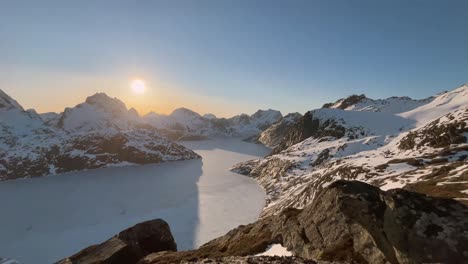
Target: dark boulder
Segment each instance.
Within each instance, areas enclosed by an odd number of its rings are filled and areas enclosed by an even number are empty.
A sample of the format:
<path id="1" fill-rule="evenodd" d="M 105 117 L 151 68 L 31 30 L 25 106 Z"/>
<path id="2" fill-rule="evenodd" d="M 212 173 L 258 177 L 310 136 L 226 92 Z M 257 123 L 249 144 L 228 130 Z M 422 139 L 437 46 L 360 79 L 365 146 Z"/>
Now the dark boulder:
<path id="1" fill-rule="evenodd" d="M 58 264 L 106 264 L 130 264 L 135 263 L 146 255 L 161 251 L 177 251 L 177 246 L 172 235 L 168 224 L 164 221 L 160 219 L 155 219 L 138 224 L 121 232 L 117 235 L 106 241 L 100 244 L 94 245 L 82 250 L 74 255 L 58 262 Z"/>

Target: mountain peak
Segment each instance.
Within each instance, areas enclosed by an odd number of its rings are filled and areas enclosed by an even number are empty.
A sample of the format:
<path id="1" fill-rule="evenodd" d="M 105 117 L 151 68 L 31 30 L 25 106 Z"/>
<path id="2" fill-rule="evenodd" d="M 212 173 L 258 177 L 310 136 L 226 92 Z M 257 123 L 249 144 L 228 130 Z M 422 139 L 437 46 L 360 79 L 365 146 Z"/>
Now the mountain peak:
<path id="1" fill-rule="evenodd" d="M 281 112 L 276 110 L 270 109 L 265 110 L 261 109 L 259 109 L 251 116 L 254 118 L 261 118 L 268 117 L 280 119 L 282 116 Z"/>
<path id="2" fill-rule="evenodd" d="M 364 94 L 358 95 L 354 94 L 352 95 L 342 99 L 337 100 L 335 103 L 328 103 L 323 105 L 322 108 L 334 108 L 343 109 L 343 110 L 351 106 L 363 101 L 363 100 L 368 99 Z"/>
<path id="3" fill-rule="evenodd" d="M 12 98 L 2 90 L 0 88 L 0 109 L 5 109 L 7 110 L 15 108 L 21 111 L 24 111 L 23 107 L 15 100 Z"/>
<path id="4" fill-rule="evenodd" d="M 126 106 L 122 101 L 117 98 L 113 98 L 109 97 L 106 93 L 97 93 L 93 95 L 88 97 L 87 96 L 85 103 L 95 106 L 106 111 L 107 112 L 111 112 L 115 113 L 120 112 L 124 112 L 128 111 Z"/>
<path id="5" fill-rule="evenodd" d="M 170 115 L 170 116 L 177 117 L 184 117 L 189 116 L 200 117 L 201 115 L 195 112 L 194 111 L 187 108 L 182 107 L 174 110 Z"/>

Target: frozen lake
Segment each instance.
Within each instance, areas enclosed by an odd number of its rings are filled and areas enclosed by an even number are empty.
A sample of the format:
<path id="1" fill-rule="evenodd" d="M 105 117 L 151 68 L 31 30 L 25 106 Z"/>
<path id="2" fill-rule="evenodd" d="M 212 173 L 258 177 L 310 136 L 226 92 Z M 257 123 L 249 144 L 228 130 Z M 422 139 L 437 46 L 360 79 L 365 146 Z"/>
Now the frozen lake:
<path id="1" fill-rule="evenodd" d="M 264 205 L 265 195 L 263 191 L 254 180 L 228 171 L 229 167 L 239 162 L 265 155 L 270 151 L 263 146 L 244 142 L 238 139 L 217 139 L 204 141 L 184 142 L 183 144 L 192 149 L 202 156 L 202 160 L 182 161 L 139 166 L 107 168 L 32 179 L 0 182 L 0 256 L 19 260 L 25 264 L 48 264 L 70 255 L 90 245 L 104 241 L 124 229 L 142 221 L 161 217 L 168 222 L 180 250 L 195 248 L 241 224 L 246 224 L 256 220 Z"/>

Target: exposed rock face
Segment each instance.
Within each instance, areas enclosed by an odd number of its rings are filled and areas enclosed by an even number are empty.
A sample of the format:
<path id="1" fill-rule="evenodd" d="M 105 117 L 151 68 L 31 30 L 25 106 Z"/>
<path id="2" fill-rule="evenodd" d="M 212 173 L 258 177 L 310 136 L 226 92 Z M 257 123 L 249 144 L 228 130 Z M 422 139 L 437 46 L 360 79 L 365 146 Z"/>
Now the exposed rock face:
<path id="1" fill-rule="evenodd" d="M 177 247 L 168 224 L 164 221 L 160 219 L 148 221 L 136 225 L 119 233 L 119 234 L 100 244 L 91 246 L 66 259 L 59 261 L 58 264 L 128 264 L 136 263 L 140 259 L 145 256 L 152 253 L 162 251 L 176 251 Z"/>
<path id="2" fill-rule="evenodd" d="M 340 99 L 334 103 L 328 103 L 323 105 L 322 108 L 336 108 L 345 110 L 345 109 L 362 101 L 368 98 L 363 94 L 359 95 L 352 95 L 344 99 Z"/>
<path id="3" fill-rule="evenodd" d="M 322 191 L 314 202 L 301 211 L 290 211 L 280 216 L 282 227 L 283 243 L 297 255 L 306 258 L 314 258 L 326 260 L 337 260 L 354 261 L 362 263 L 461 263 L 468 258 L 468 251 L 465 246 L 468 241 L 468 207 L 451 199 L 439 199 L 399 189 L 384 192 L 375 187 L 360 182 L 338 181 Z"/>
<path id="4" fill-rule="evenodd" d="M 331 136 L 339 138 L 343 137 L 345 134 L 345 128 L 336 123 L 335 120 L 329 119 L 322 123 L 320 119 L 314 117 L 314 111 L 309 111 L 289 128 L 287 133 L 276 146 L 272 153 L 278 153 L 297 143 L 301 142 L 306 139 L 310 137 L 320 137 Z"/>
<path id="5" fill-rule="evenodd" d="M 467 139 L 465 135 L 468 135 L 468 107 L 457 110 L 433 121 L 423 127 L 408 133 L 399 143 L 399 148 L 405 150 L 419 149 L 424 147 L 439 148 L 448 147 L 453 144 L 459 144 L 466 143 Z"/>
<path id="6" fill-rule="evenodd" d="M 466 246 L 468 242 L 468 206 L 453 200 L 436 198 L 399 189 L 384 191 L 362 182 L 340 180 L 322 190 L 314 201 L 303 209 L 287 209 L 275 215 L 267 216 L 250 225 L 238 227 L 224 236 L 211 241 L 196 250 L 181 252 L 164 252 L 148 255 L 139 262 L 140 264 L 169 263 L 178 263 L 182 261 L 189 263 L 205 263 L 203 259 L 253 255 L 263 252 L 269 244 L 280 243 L 294 253 L 295 256 L 305 259 L 315 259 L 323 261 L 342 261 L 350 263 L 396 263 L 464 263 L 468 258 L 468 250 Z M 225 258 L 229 260 L 244 261 L 246 258 Z"/>
<path id="7" fill-rule="evenodd" d="M 259 143 L 265 144 L 265 146 L 273 148 L 277 146 L 289 131 L 289 130 L 293 125 L 296 122 L 303 116 L 298 113 L 292 113 L 285 116 L 273 124 L 260 134 L 256 139 Z"/>

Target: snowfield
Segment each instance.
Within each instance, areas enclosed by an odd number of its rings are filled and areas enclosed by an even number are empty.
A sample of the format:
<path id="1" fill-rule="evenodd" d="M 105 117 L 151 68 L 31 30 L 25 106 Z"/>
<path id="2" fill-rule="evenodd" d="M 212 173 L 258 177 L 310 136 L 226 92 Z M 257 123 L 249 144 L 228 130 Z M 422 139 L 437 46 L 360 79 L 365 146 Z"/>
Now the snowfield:
<path id="1" fill-rule="evenodd" d="M 104 241 L 124 229 L 137 223 L 154 218 L 162 218 L 168 222 L 180 250 L 193 249 L 210 240 L 222 235 L 241 224 L 245 224 L 255 221 L 264 206 L 265 193 L 254 180 L 231 172 L 227 169 L 235 163 L 265 155 L 270 151 L 263 146 L 244 142 L 239 139 L 220 139 L 207 141 L 184 143 L 202 156 L 203 160 L 193 160 L 125 167 L 100 169 L 29 179 L 1 182 L 0 187 L 1 212 L 0 225 L 0 254 L 4 257 L 15 259 L 23 263 L 48 264 L 70 255 L 90 245 Z"/>

